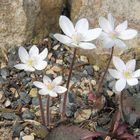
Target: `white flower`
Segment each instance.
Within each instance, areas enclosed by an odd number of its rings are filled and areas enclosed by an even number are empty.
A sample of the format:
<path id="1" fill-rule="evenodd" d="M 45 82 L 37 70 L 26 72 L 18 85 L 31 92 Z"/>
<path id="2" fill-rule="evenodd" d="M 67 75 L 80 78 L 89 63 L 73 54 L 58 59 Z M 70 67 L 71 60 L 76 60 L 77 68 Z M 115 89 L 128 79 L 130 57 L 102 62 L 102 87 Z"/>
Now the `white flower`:
<path id="1" fill-rule="evenodd" d="M 47 62 L 43 60 L 47 57 L 48 53 L 48 51 L 46 47 L 41 53 L 39 53 L 39 49 L 35 46 L 37 45 L 33 45 L 30 49 L 29 52 L 29 54 L 24 47 L 20 47 L 18 51 L 19 57 L 22 63 L 23 64 L 18 64 L 14 66 L 16 68 L 21 70 L 22 69 L 26 71 L 35 71 L 35 69 L 39 70 L 43 70 L 47 65 Z"/>
<path id="2" fill-rule="evenodd" d="M 49 77 L 45 76 L 43 78 L 43 83 L 38 81 L 33 82 L 33 83 L 36 87 L 40 88 L 39 93 L 39 94 L 44 95 L 48 95 L 52 97 L 57 97 L 57 93 L 61 94 L 62 93 L 66 92 L 67 90 L 65 87 L 61 86 L 60 85 L 62 81 L 62 76 L 59 76 L 57 77 L 53 80 L 52 81 Z"/>
<path id="3" fill-rule="evenodd" d="M 110 75 L 116 79 L 118 79 L 115 85 L 115 89 L 119 92 L 123 90 L 125 87 L 127 83 L 129 86 L 133 86 L 138 84 L 138 77 L 140 77 L 140 69 L 139 69 L 135 71 L 136 61 L 137 60 L 133 59 L 129 61 L 125 64 L 120 58 L 113 56 L 113 63 L 117 70 L 113 69 L 109 69 L 109 71 Z"/>
<path id="4" fill-rule="evenodd" d="M 54 34 L 54 37 L 59 41 L 62 43 L 67 45 L 71 47 L 77 47 L 85 49 L 92 49 L 97 47 L 93 44 L 88 42 L 94 40 L 100 36 L 102 29 L 98 28 L 93 29 L 89 29 L 89 24 L 87 20 L 88 19 L 83 18 L 78 21 L 75 26 L 75 28 L 72 22 L 65 16 L 60 16 L 59 20 L 59 24 L 61 28 L 65 35 L 59 34 Z"/>
<path id="5" fill-rule="evenodd" d="M 99 19 L 99 23 L 100 27 L 104 30 L 103 31 L 101 35 L 101 39 L 103 40 L 103 44 L 105 48 L 110 48 L 114 46 L 115 45 L 121 48 L 125 48 L 126 46 L 126 44 L 121 40 L 128 40 L 133 38 L 137 35 L 137 31 L 133 29 L 126 29 L 128 28 L 128 24 L 127 21 L 125 21 L 117 26 L 116 27 L 115 29 L 115 20 L 110 13 L 109 15 L 108 13 L 108 19 L 104 18 L 105 17 L 100 17 Z"/>

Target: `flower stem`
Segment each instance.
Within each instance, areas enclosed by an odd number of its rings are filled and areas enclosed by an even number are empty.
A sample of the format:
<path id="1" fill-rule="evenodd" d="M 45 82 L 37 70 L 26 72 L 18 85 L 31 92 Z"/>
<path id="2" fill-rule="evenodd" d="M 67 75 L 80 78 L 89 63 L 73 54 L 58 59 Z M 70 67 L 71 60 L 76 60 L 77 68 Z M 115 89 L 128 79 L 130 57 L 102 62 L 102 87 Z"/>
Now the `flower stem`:
<path id="1" fill-rule="evenodd" d="M 123 93 L 120 93 L 119 98 L 119 109 L 122 120 L 124 123 L 125 119 L 123 109 Z"/>
<path id="2" fill-rule="evenodd" d="M 46 124 L 48 128 L 50 124 L 50 113 L 49 108 L 50 100 L 50 96 L 48 94 L 46 97 L 47 102 L 46 105 Z"/>
<path id="3" fill-rule="evenodd" d="M 42 125 L 45 125 L 45 118 L 43 106 L 42 101 L 41 95 L 39 93 L 38 96 L 39 104 L 41 116 L 41 121 Z M 35 78 L 37 81 L 38 77 L 38 76 L 35 72 L 34 76 L 35 74 Z"/>
<path id="4" fill-rule="evenodd" d="M 42 103 L 42 99 L 40 94 L 38 94 L 39 103 L 41 115 L 41 120 L 43 125 L 45 125 L 45 118 L 44 111 Z"/>
<path id="5" fill-rule="evenodd" d="M 74 48 L 74 52 L 72 62 L 70 66 L 70 68 L 68 78 L 66 85 L 67 90 L 64 95 L 64 98 L 62 108 L 62 114 L 61 119 L 63 120 L 65 117 L 66 106 L 67 100 L 67 96 L 70 82 L 73 68 L 75 59 L 76 57 L 76 48 Z"/>
<path id="6" fill-rule="evenodd" d="M 111 62 L 113 56 L 114 48 L 115 47 L 112 47 L 110 57 L 107 65 L 105 71 L 103 75 L 99 81 L 99 82 L 96 94 L 98 98 L 99 97 L 101 96 L 101 92 L 100 94 L 102 87 L 102 85 L 106 75 Z"/>

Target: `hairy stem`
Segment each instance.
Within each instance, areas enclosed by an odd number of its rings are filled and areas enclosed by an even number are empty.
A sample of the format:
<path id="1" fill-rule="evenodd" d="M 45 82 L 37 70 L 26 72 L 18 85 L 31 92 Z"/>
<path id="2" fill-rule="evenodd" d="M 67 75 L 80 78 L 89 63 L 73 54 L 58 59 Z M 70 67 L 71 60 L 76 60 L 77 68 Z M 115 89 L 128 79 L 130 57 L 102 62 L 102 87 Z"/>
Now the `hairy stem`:
<path id="1" fill-rule="evenodd" d="M 120 93 L 119 98 L 119 109 L 123 123 L 125 120 L 123 108 L 123 93 Z"/>
<path id="2" fill-rule="evenodd" d="M 39 105 L 41 116 L 41 121 L 42 125 L 45 125 L 45 119 L 44 110 L 42 102 L 42 99 L 40 94 L 38 94 Z M 35 72 L 34 76 L 35 74 L 35 79 L 38 80 L 38 76 Z"/>
<path id="3" fill-rule="evenodd" d="M 51 96 L 47 95 L 46 100 L 47 100 L 46 107 L 46 124 L 49 128 L 50 122 L 50 114 L 49 107 L 50 101 L 50 97 Z"/>
<path id="4" fill-rule="evenodd" d="M 42 103 L 42 99 L 40 94 L 38 94 L 39 103 L 41 115 L 41 120 L 43 125 L 45 125 L 45 118 L 44 111 Z"/>
<path id="5" fill-rule="evenodd" d="M 66 85 L 67 90 L 64 95 L 64 98 L 62 108 L 62 117 L 61 115 L 62 121 L 64 119 L 65 115 L 66 106 L 67 100 L 67 96 L 70 82 L 73 68 L 75 59 L 76 57 L 76 49 L 75 47 L 74 52 L 72 62 L 70 66 L 70 68 L 68 78 Z"/>
<path id="6" fill-rule="evenodd" d="M 99 81 L 99 82 L 96 94 L 98 98 L 99 97 L 101 96 L 101 92 L 100 94 L 102 87 L 102 85 L 106 75 L 111 62 L 113 56 L 114 48 L 115 47 L 112 47 L 110 57 L 106 67 L 105 71 L 103 75 Z"/>

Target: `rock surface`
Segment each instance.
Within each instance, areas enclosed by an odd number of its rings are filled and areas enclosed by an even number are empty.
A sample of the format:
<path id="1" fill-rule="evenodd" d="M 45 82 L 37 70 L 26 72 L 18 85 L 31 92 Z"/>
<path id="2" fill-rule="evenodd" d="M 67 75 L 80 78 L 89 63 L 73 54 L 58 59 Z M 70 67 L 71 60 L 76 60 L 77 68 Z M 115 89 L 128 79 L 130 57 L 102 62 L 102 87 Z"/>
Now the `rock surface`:
<path id="1" fill-rule="evenodd" d="M 24 43 L 27 43 L 31 41 L 36 41 L 36 39 L 44 38 L 49 32 L 58 31 L 58 19 L 62 10 L 63 0 L 13 0 L 1 0 L 0 3 L 0 46 L 3 47 L 11 47 L 18 46 Z"/>
<path id="2" fill-rule="evenodd" d="M 139 28 L 140 20 L 140 11 L 139 9 L 140 5 L 140 1 L 138 0 L 92 0 L 80 0 L 74 1 L 76 0 L 71 0 L 70 5 L 71 3 L 71 17 L 75 23 L 79 18 L 85 17 L 89 20 L 91 27 L 99 27 L 98 22 L 98 20 L 100 16 L 104 16 L 106 17 L 108 13 L 112 13 L 112 14 L 116 19 L 116 23 L 120 23 L 125 20 L 128 20 L 129 25 L 128 26 L 137 30 L 140 32 L 140 26 Z M 103 66 L 105 65 L 108 58 L 108 54 L 110 53 L 109 49 L 103 49 L 101 44 L 100 42 L 96 42 L 97 44 L 97 49 L 89 50 L 90 51 L 85 51 L 81 49 L 79 51 L 80 54 L 88 56 L 90 63 L 96 63 L 101 66 Z M 140 48 L 139 50 L 140 40 L 140 36 L 138 33 L 138 36 L 134 39 L 126 42 L 127 46 L 129 47 L 124 50 L 121 50 L 116 47 L 115 50 L 115 55 L 120 55 L 124 57 L 125 57 L 125 59 L 129 58 L 133 58 L 135 57 L 131 54 L 136 54 L 136 58 L 140 53 Z M 134 49 L 127 49 L 129 48 L 133 47 L 132 48 Z"/>

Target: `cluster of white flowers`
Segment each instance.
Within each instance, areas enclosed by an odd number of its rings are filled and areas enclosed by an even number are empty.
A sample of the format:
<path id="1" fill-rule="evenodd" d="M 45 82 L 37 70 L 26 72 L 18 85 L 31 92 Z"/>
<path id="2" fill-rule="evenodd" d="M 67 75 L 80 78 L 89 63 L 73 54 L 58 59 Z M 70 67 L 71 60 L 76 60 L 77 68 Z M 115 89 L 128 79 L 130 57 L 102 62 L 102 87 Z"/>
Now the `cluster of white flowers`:
<path id="1" fill-rule="evenodd" d="M 40 54 L 39 52 L 39 48 L 38 50 L 37 46 L 34 45 L 30 48 L 29 53 L 28 53 L 24 47 L 20 47 L 18 51 L 19 57 L 22 63 L 23 64 L 18 64 L 14 66 L 14 67 L 18 69 L 32 72 L 33 71 L 37 70 L 41 70 L 45 69 L 47 65 L 47 61 L 45 61 L 46 56 L 47 58 L 48 53 L 48 49 L 46 47 Z M 56 97 L 57 95 L 57 93 L 64 93 L 67 89 L 65 87 L 61 86 L 60 85 L 62 81 L 62 77 L 60 76 L 56 77 L 52 82 L 51 79 L 49 77 L 45 76 L 43 78 L 43 83 L 38 81 L 35 81 L 33 84 L 37 87 L 42 89 L 39 92 L 40 95 L 48 95 L 52 97 Z"/>
<path id="2" fill-rule="evenodd" d="M 109 15 L 108 13 L 108 19 L 101 17 L 99 19 L 99 24 L 100 28 L 90 29 L 89 28 L 89 24 L 87 19 L 83 18 L 78 21 L 74 26 L 72 22 L 65 16 L 60 16 L 59 23 L 60 26 L 65 35 L 57 33 L 53 35 L 58 41 L 71 47 L 86 49 L 93 49 L 97 47 L 90 41 L 92 41 L 98 38 L 102 38 L 101 39 L 105 48 L 110 48 L 115 46 L 119 46 L 121 48 L 125 48 L 126 44 L 122 41 L 124 40 L 128 40 L 133 38 L 137 35 L 137 31 L 133 29 L 128 29 L 127 30 L 128 26 L 127 20 L 115 27 L 115 20 L 110 13 Z M 136 85 L 138 82 L 137 78 L 140 76 L 140 70 L 138 70 L 134 72 L 135 68 L 136 62 L 135 60 L 131 60 L 125 64 L 124 63 L 120 58 L 114 56 L 113 58 L 113 62 L 117 70 L 109 69 L 109 73 L 115 78 L 120 80 L 117 81 L 115 86 L 117 91 L 121 91 L 125 88 L 126 84 L 126 83 L 131 86 Z M 46 47 L 41 53 L 39 53 L 39 49 L 34 45 L 35 46 L 32 46 L 28 53 L 25 48 L 21 47 L 20 47 L 18 52 L 20 60 L 21 60 L 22 64 L 19 64 L 15 65 L 15 68 L 20 69 L 27 71 L 43 70 L 47 65 L 47 63 L 45 60 L 46 56 L 47 58 L 48 51 Z M 64 87 L 60 86 L 61 80 L 62 82 L 62 77 L 60 76 L 57 77 L 52 81 L 49 77 L 45 76 L 43 78 L 43 83 L 38 81 L 36 81 L 33 83 L 36 87 L 40 88 L 39 93 L 39 94 L 44 95 L 49 95 L 53 97 L 57 97 L 57 93 L 64 93 L 67 89 Z"/>

